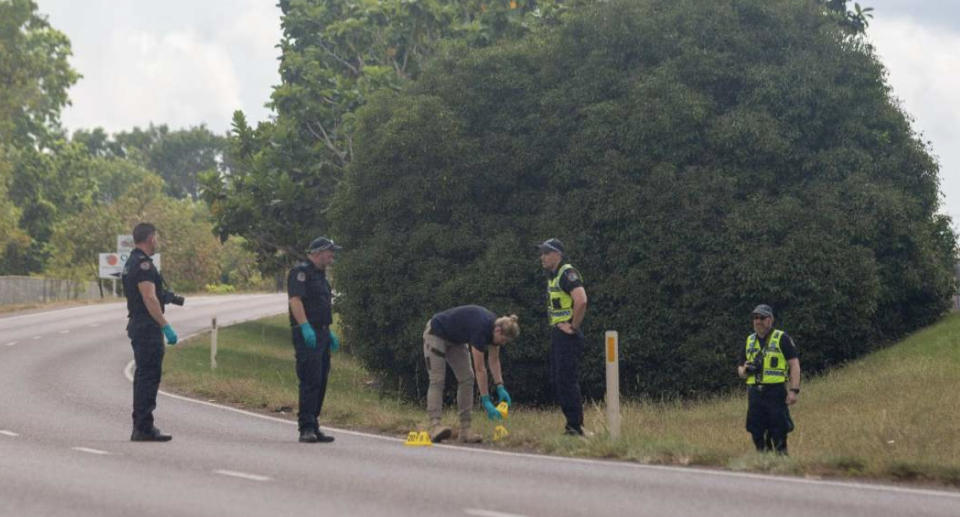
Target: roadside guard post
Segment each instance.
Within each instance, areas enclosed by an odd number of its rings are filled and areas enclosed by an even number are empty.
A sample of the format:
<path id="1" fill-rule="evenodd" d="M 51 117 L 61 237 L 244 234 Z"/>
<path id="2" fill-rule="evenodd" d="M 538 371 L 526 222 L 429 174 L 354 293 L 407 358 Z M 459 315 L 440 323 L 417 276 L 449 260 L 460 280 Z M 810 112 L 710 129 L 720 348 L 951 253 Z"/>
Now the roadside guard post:
<path id="1" fill-rule="evenodd" d="M 606 377 L 606 412 L 608 429 L 611 439 L 617 439 L 620 437 L 621 426 L 619 395 L 619 339 L 617 331 L 605 331 Z"/>
<path id="2" fill-rule="evenodd" d="M 212 319 L 212 322 L 210 355 L 210 362 L 211 370 L 216 369 L 217 367 L 216 357 L 217 353 L 217 338 L 218 332 L 217 319 L 215 315 Z"/>

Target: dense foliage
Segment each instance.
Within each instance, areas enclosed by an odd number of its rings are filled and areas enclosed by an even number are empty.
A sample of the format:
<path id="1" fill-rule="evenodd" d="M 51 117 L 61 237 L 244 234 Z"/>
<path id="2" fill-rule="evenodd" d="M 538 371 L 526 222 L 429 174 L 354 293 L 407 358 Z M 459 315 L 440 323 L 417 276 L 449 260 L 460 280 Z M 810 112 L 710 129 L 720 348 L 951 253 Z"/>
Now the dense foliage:
<path id="1" fill-rule="evenodd" d="M 203 180 L 204 198 L 209 203 L 221 235 L 242 235 L 254 246 L 265 269 L 281 269 L 301 255 L 305 240 L 329 230 L 328 206 L 346 167 L 354 157 L 353 136 L 356 110 L 378 91 L 398 91 L 419 76 L 423 65 L 446 40 L 455 40 L 471 47 L 483 47 L 500 40 L 520 38 L 538 27 L 558 22 L 569 10 L 584 0 L 519 0 L 515 1 L 455 0 L 408 1 L 281 0 L 282 26 L 280 73 L 282 83 L 274 88 L 270 104 L 276 111 L 276 119 L 250 128 L 242 112 L 234 116 L 232 137 L 226 151 L 228 169 L 207 175 Z"/>
<path id="2" fill-rule="evenodd" d="M 761 302 L 775 306 L 778 326 L 796 337 L 805 371 L 814 371 L 855 358 L 940 316 L 953 290 L 954 233 L 938 209 L 937 165 L 892 98 L 879 61 L 848 23 L 821 2 L 786 0 L 616 0 L 589 7 L 554 29 L 520 41 L 477 50 L 454 44 L 401 93 L 379 92 L 358 112 L 351 160 L 330 216 L 347 249 L 336 270 L 348 340 L 367 364 L 414 394 L 426 385 L 419 342 L 424 323 L 434 311 L 471 302 L 521 315 L 522 337 L 505 349 L 506 378 L 520 400 L 546 400 L 547 336 L 542 307 L 544 283 L 532 244 L 552 235 L 563 240 L 585 279 L 590 305 L 585 327 L 589 342 L 582 383 L 588 395 L 600 396 L 603 386 L 601 335 L 606 328 L 621 332 L 621 386 L 628 395 L 706 394 L 738 383 L 733 370 L 749 331 L 749 309 Z"/>

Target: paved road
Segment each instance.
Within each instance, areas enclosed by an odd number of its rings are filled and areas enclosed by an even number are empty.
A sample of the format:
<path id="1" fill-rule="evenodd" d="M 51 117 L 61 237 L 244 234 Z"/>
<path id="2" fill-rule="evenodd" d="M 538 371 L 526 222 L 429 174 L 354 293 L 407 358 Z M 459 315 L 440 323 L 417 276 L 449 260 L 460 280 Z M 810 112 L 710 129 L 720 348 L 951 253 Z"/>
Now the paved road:
<path id="1" fill-rule="evenodd" d="M 334 430 L 337 441 L 331 445 L 298 444 L 294 423 L 173 397 L 160 397 L 156 423 L 175 437 L 171 443 L 129 443 L 131 387 L 123 372 L 133 355 L 123 330 L 124 310 L 118 303 L 0 317 L 0 516 L 282 516 L 287 515 L 532 516 L 747 516 L 753 514 L 792 516 L 960 516 L 960 493 L 826 482 L 586 460 L 582 461 L 449 447 L 409 448 L 396 440 Z M 215 312 L 223 324 L 286 310 L 283 295 L 240 295 L 190 299 L 185 308 L 172 307 L 168 316 L 182 336 L 202 329 Z"/>

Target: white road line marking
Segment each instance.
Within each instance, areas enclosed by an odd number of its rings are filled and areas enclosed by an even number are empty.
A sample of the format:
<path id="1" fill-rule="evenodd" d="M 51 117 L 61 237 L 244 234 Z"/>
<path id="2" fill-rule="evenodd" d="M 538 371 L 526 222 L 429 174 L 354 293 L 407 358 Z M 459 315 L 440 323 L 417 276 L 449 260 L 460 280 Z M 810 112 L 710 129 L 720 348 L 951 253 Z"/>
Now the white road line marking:
<path id="1" fill-rule="evenodd" d="M 93 328 L 99 327 L 101 325 L 98 323 L 91 323 L 93 324 L 89 324 L 88 327 Z"/>
<path id="2" fill-rule="evenodd" d="M 112 454 L 106 451 L 95 449 L 83 447 L 72 447 L 71 449 L 79 452 L 83 452 L 92 454 L 103 455 L 107 455 Z"/>
<path id="3" fill-rule="evenodd" d="M 568 457 L 496 450 L 440 444 L 433 444 L 435 449 L 450 449 L 466 453 L 495 455 L 509 457 L 520 457 L 538 460 L 580 464 L 616 468 L 674 472 L 698 475 L 748 479 L 808 485 L 825 486 L 841 489 L 850 489 L 952 498 L 960 499 L 960 492 L 930 489 L 923 489 L 848 481 L 823 480 L 742 472 L 717 470 L 704 468 L 646 464 L 607 460 Z M 213 403 L 171 393 L 160 390 L 159 394 L 175 399 L 195 404 L 203 405 L 256 418 L 293 426 L 297 425 L 296 421 L 287 420 L 232 407 Z M 399 443 L 403 443 L 406 439 L 338 428 L 327 426 L 323 427 L 343 434 Z M 132 359 L 124 369 L 124 374 L 128 381 L 132 382 L 135 363 Z M 199 331 L 180 339 L 187 339 L 204 331 Z"/>
<path id="4" fill-rule="evenodd" d="M 10 347 L 15 345 L 19 342 L 15 341 L 12 341 L 7 343 L 4 345 Z"/>
<path id="5" fill-rule="evenodd" d="M 71 331 L 66 329 L 64 330 L 59 331 L 59 334 L 67 334 Z"/>
<path id="6" fill-rule="evenodd" d="M 480 517 L 526 517 L 525 515 L 519 514 L 508 513 L 486 510 L 481 509 L 465 508 L 463 513 Z"/>
<path id="7" fill-rule="evenodd" d="M 11 437 L 16 437 L 21 436 L 17 433 L 12 431 L 6 430 L 0 430 L 0 434 Z"/>
<path id="8" fill-rule="evenodd" d="M 39 336 L 33 336 L 32 339 L 34 340 L 38 340 L 42 338 L 44 336 L 37 335 Z"/>
<path id="9" fill-rule="evenodd" d="M 270 477 L 247 473 L 235 471 L 225 470 L 215 470 L 214 473 L 222 475 L 240 478 L 250 480 L 263 482 L 268 481 L 271 479 Z"/>

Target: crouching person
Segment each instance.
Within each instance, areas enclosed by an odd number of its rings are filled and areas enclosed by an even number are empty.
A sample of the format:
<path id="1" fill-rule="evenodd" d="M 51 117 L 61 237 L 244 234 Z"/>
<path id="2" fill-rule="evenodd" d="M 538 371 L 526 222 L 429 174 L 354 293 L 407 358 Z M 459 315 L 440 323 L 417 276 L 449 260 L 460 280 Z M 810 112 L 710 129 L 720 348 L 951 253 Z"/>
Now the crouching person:
<path id="1" fill-rule="evenodd" d="M 427 411 L 431 422 L 430 433 L 431 439 L 436 442 L 449 438 L 453 430 L 441 424 L 443 390 L 445 381 L 446 365 L 450 365 L 458 381 L 457 396 L 460 425 L 458 440 L 463 443 L 478 443 L 483 440 L 480 435 L 471 431 L 471 414 L 474 399 L 473 386 L 475 379 L 478 384 L 484 408 L 489 419 L 501 419 L 488 393 L 487 368 L 484 359 L 485 352 L 489 352 L 489 367 L 499 399 L 511 404 L 510 397 L 503 384 L 503 378 L 499 355 L 499 347 L 516 338 L 520 334 L 516 314 L 497 318 L 494 313 L 483 307 L 475 305 L 466 305 L 449 309 L 436 314 L 428 321 L 423 335 L 425 360 L 429 377 L 429 386 L 427 394 Z M 472 353 L 474 367 L 470 366 Z"/>

